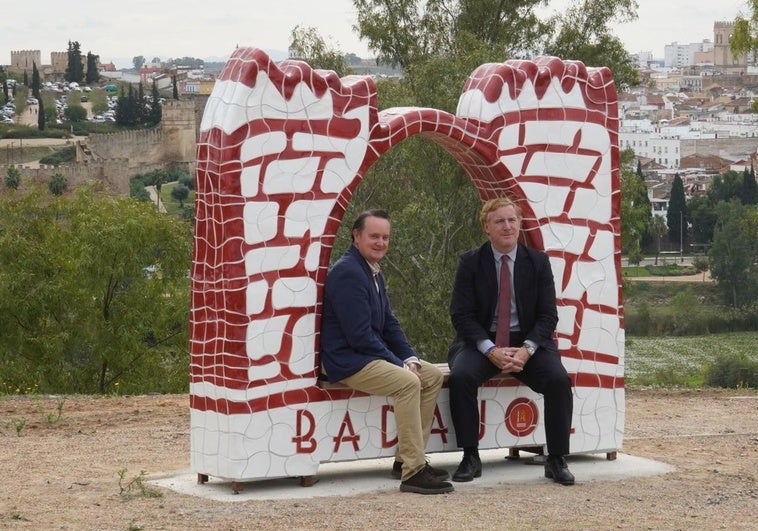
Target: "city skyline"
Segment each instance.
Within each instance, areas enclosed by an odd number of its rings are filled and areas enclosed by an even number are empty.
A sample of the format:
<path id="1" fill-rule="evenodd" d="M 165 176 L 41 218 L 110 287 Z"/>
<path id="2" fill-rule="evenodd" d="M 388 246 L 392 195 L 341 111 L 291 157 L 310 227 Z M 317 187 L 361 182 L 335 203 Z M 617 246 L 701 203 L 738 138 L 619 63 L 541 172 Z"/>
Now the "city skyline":
<path id="1" fill-rule="evenodd" d="M 291 32 L 297 25 L 315 27 L 324 38 L 344 52 L 367 58 L 374 55 L 352 30 L 356 17 L 352 0 L 280 0 L 275 10 L 261 0 L 228 0 L 217 13 L 208 13 L 208 3 L 191 0 L 182 1 L 180 17 L 171 6 L 138 0 L 129 4 L 132 9 L 93 10 L 92 4 L 81 0 L 70 0 L 63 11 L 50 0 L 40 0 L 28 7 L 26 16 L 4 17 L 0 25 L 0 64 L 8 64 L 11 50 L 40 50 L 43 64 L 48 64 L 51 51 L 66 51 L 68 40 L 79 41 L 83 55 L 90 51 L 99 55 L 103 63 L 115 62 L 117 68 L 130 68 L 133 56 L 142 55 L 149 61 L 155 56 L 164 59 L 189 56 L 198 58 L 224 60 L 238 46 L 255 46 L 270 52 L 286 53 Z M 687 0 L 670 0 L 664 3 L 654 0 L 639 0 L 638 20 L 624 24 L 613 24 L 612 28 L 631 54 L 649 50 L 655 58 L 664 58 L 664 45 L 694 43 L 713 38 L 713 23 L 717 21 L 732 21 L 738 13 L 747 14 L 746 0 L 724 0 L 703 5 L 695 5 Z M 539 11 L 545 15 L 565 8 L 571 0 L 552 0 L 548 7 Z M 122 33 L 128 27 L 128 39 L 113 37 Z M 48 20 L 52 12 L 54 23 L 38 22 Z M 674 26 L 669 23 L 674 20 L 679 22 Z"/>

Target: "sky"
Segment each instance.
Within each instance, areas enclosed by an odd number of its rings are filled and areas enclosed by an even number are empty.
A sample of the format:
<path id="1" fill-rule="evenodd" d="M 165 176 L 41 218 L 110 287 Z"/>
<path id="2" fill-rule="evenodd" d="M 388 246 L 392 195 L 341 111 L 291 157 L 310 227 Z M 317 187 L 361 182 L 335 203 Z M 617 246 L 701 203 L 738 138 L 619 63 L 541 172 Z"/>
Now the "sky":
<path id="1" fill-rule="evenodd" d="M 357 18 L 352 0 L 220 0 L 212 3 L 207 0 L 179 0 L 175 2 L 157 2 L 153 0 L 132 0 L 122 3 L 107 3 L 78 0 L 36 0 L 17 13 L 0 17 L 0 64 L 9 64 L 11 50 L 41 50 L 43 64 L 49 64 L 51 51 L 66 51 L 69 40 L 79 42 L 82 53 L 98 53 L 102 62 L 114 62 L 118 68 L 130 68 L 133 56 L 142 55 L 149 61 L 153 58 L 192 57 L 223 60 L 238 46 L 254 46 L 270 52 L 286 53 L 294 26 L 315 27 L 324 38 L 339 49 L 365 58 L 374 56 L 352 30 Z M 652 51 L 654 58 L 663 58 L 665 44 L 687 44 L 713 38 L 713 22 L 733 20 L 739 12 L 748 13 L 746 0 L 639 0 L 638 21 L 612 26 L 629 52 Z M 565 7 L 571 0 L 551 0 L 546 13 Z"/>

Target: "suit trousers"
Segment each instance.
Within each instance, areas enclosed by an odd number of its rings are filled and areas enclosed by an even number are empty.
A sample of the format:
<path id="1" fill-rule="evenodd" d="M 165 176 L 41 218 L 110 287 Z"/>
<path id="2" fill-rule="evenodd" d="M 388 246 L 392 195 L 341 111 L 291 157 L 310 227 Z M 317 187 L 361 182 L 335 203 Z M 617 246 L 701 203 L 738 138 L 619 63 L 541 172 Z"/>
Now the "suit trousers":
<path id="1" fill-rule="evenodd" d="M 406 368 L 395 365 L 384 360 L 374 360 L 359 371 L 341 381 L 344 385 L 369 394 L 392 397 L 398 442 L 396 459 L 402 463 L 402 480 L 407 480 L 427 464 L 425 452 L 431 428 L 436 403 L 443 381 L 443 375 L 436 366 L 421 360 L 420 378 Z"/>
<path id="2" fill-rule="evenodd" d="M 548 455 L 567 455 L 569 451 L 569 444 L 573 407 L 573 396 L 570 379 L 563 365 L 556 349 L 539 348 L 528 361 L 521 372 L 511 374 L 534 391 L 543 395 L 544 403 L 544 421 Z M 463 448 L 478 447 L 480 417 L 477 393 L 480 386 L 501 371 L 474 347 L 460 341 L 452 346 L 448 355 L 448 361 L 451 371 L 448 382 L 451 415 L 456 434 L 457 446 Z M 511 333 L 511 345 L 520 345 L 523 341 L 520 333 Z"/>

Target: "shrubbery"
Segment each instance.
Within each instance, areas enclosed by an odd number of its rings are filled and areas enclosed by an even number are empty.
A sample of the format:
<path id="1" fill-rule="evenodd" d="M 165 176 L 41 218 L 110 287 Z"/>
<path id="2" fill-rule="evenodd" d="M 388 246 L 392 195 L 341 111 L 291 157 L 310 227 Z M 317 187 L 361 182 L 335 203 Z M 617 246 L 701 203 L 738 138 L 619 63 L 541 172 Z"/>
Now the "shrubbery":
<path id="1" fill-rule="evenodd" d="M 625 286 L 625 326 L 627 334 L 639 336 L 681 336 L 758 330 L 758 303 L 746 308 L 737 309 L 721 304 L 718 292 L 713 284 L 699 284 L 675 285 L 659 283 L 636 282 Z"/>
<path id="2" fill-rule="evenodd" d="M 706 373 L 705 384 L 712 387 L 725 387 L 729 388 L 740 387 L 747 387 L 754 388 L 758 387 L 758 362 L 749 359 L 743 354 L 728 354 L 721 357 L 709 366 Z"/>
<path id="3" fill-rule="evenodd" d="M 68 146 L 61 149 L 50 155 L 41 158 L 39 162 L 41 164 L 58 166 L 60 163 L 74 161 L 76 157 L 76 146 Z"/>

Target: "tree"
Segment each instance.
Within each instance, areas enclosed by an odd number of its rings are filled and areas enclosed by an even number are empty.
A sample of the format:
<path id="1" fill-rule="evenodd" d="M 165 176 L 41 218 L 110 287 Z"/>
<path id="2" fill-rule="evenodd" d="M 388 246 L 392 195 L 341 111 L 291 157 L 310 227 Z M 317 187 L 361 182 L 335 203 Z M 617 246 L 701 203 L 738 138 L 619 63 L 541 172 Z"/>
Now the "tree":
<path id="1" fill-rule="evenodd" d="M 69 121 L 74 123 L 79 122 L 86 121 L 87 117 L 87 111 L 80 105 L 69 105 L 64 111 L 64 117 Z"/>
<path id="2" fill-rule="evenodd" d="M 707 197 L 701 196 L 692 196 L 687 203 L 687 211 L 689 215 L 692 226 L 692 239 L 693 243 L 704 245 L 710 244 L 713 239 L 713 233 L 716 222 L 715 204 Z"/>
<path id="3" fill-rule="evenodd" d="M 686 209 L 686 203 L 683 183 L 681 177 L 677 174 L 674 178 L 671 189 L 668 207 L 666 223 L 668 227 L 668 239 L 673 243 L 679 243 L 683 246 L 686 236 L 686 229 L 688 220 L 689 220 Z"/>
<path id="4" fill-rule="evenodd" d="M 651 216 L 650 204 L 647 195 L 647 188 L 644 182 L 630 167 L 634 158 L 634 150 L 628 149 L 621 153 L 621 242 L 622 250 L 629 259 L 630 263 L 640 263 L 642 256 L 641 243 L 644 235 L 648 233 L 649 220 Z"/>
<path id="5" fill-rule="evenodd" d="M 177 100 L 179 100 L 179 94 L 178 90 L 177 79 L 175 75 L 173 75 L 172 78 L 172 99 Z"/>
<path id="6" fill-rule="evenodd" d="M 148 116 L 149 112 L 148 104 L 145 97 L 143 84 L 141 82 L 138 84 L 138 88 L 136 98 L 136 123 L 143 124 L 146 120 Z"/>
<path id="7" fill-rule="evenodd" d="M 189 194 L 189 188 L 181 184 L 177 184 L 171 191 L 171 197 L 180 203 L 180 208 L 184 208 L 184 201 L 188 198 Z"/>
<path id="8" fill-rule="evenodd" d="M 92 84 L 96 83 L 99 79 L 100 75 L 97 67 L 99 56 L 95 55 L 88 51 L 87 56 L 86 84 Z"/>
<path id="9" fill-rule="evenodd" d="M 652 236 L 656 239 L 657 243 L 655 258 L 655 265 L 658 265 L 658 257 L 660 252 L 661 242 L 661 238 L 667 234 L 668 229 L 665 221 L 662 216 L 657 214 L 652 217 L 649 229 Z"/>
<path id="10" fill-rule="evenodd" d="M 453 333 L 447 310 L 455 267 L 460 253 L 480 244 L 483 236 L 476 216 L 482 201 L 461 167 L 449 153 L 428 138 L 412 137 L 390 150 L 373 165 L 353 194 L 344 218 L 351 221 L 362 208 L 381 206 L 389 211 L 393 221 L 393 244 L 385 260 L 384 271 L 394 308 L 416 348 L 430 360 L 442 361 Z M 410 105 L 454 112 L 467 77 L 481 64 L 530 57 L 543 51 L 554 30 L 538 15 L 543 0 L 355 0 L 358 34 L 369 46 L 380 64 L 399 66 L 405 71 L 401 80 L 377 80 L 379 107 L 383 109 Z M 338 256 L 349 242 L 349 228 L 342 226 L 336 240 L 332 256 Z M 610 0 L 612 6 L 623 6 L 624 2 Z"/>
<path id="11" fill-rule="evenodd" d="M 21 177 L 20 172 L 17 168 L 13 167 L 9 167 L 6 171 L 6 176 L 4 181 L 6 188 L 16 190 L 20 185 L 21 181 Z"/>
<path id="12" fill-rule="evenodd" d="M 754 0 L 749 0 L 748 4 L 750 7 L 750 15 L 746 18 L 739 14 L 735 19 L 733 29 L 729 41 L 729 48 L 734 57 L 739 57 L 746 54 L 752 54 L 754 59 L 758 50 L 758 3 Z"/>
<path id="13" fill-rule="evenodd" d="M 308 28 L 298 25 L 292 31 L 290 40 L 292 44 L 291 49 L 296 53 L 298 58 L 308 58 L 308 62 L 311 67 L 324 70 L 333 70 L 340 78 L 352 72 L 346 60 L 345 55 L 340 52 L 338 48 L 328 43 L 320 36 L 315 28 L 309 26 Z"/>
<path id="14" fill-rule="evenodd" d="M 160 100 L 160 95 L 155 80 L 153 80 L 151 95 L 152 100 L 150 105 L 149 116 L 148 122 L 153 125 L 156 125 L 160 123 L 162 118 L 162 106 Z"/>
<path id="15" fill-rule="evenodd" d="M 140 56 L 134 56 L 132 60 L 134 69 L 135 71 L 139 72 L 144 64 L 145 64 L 145 60 L 144 56 L 138 55 Z"/>
<path id="16" fill-rule="evenodd" d="M 55 173 L 51 179 L 48 183 L 48 188 L 51 194 L 55 196 L 61 196 L 67 191 L 68 187 L 68 181 L 63 175 L 59 173 Z"/>
<path id="17" fill-rule="evenodd" d="M 181 66 L 190 68 L 195 69 L 200 69 L 204 68 L 204 60 L 198 58 L 186 56 L 179 58 L 169 58 L 166 62 L 167 65 Z"/>
<path id="18" fill-rule="evenodd" d="M 38 129 L 41 131 L 45 129 L 46 121 L 44 103 L 41 97 L 38 101 L 38 116 L 37 114 L 38 122 Z"/>
<path id="19" fill-rule="evenodd" d="M 721 175 L 714 176 L 710 187 L 708 188 L 707 195 L 714 205 L 720 201 L 729 201 L 734 198 L 741 199 L 741 195 L 743 183 L 743 177 L 737 171 L 731 170 Z"/>
<path id="20" fill-rule="evenodd" d="M 40 77 L 36 62 L 33 62 L 32 79 L 32 85 L 31 87 L 33 96 L 39 100 L 41 99 L 40 92 Z"/>
<path id="21" fill-rule="evenodd" d="M 2 86 L 3 103 L 7 103 L 10 99 L 9 94 L 7 73 L 4 68 L 0 65 L 0 83 Z"/>
<path id="22" fill-rule="evenodd" d="M 715 227 L 713 244 L 709 252 L 712 276 L 717 282 L 726 302 L 737 308 L 754 303 L 758 294 L 758 209 L 752 206 L 747 208 L 736 199 L 728 202 L 722 201 L 716 206 L 717 222 Z"/>
<path id="23" fill-rule="evenodd" d="M 754 205 L 758 204 L 758 185 L 753 167 L 749 171 L 745 168 L 743 175 L 743 181 L 740 192 L 739 197 L 745 205 Z"/>
<path id="24" fill-rule="evenodd" d="M 125 197 L 108 197 L 83 188 L 75 193 L 57 198 L 37 192 L 0 200 L 0 263 L 4 264 L 0 281 L 0 380 L 7 384 L 34 387 L 45 393 L 106 393 L 118 389 L 124 392 L 177 392 L 187 386 L 189 285 L 187 274 L 191 253 L 191 226 L 158 212 L 150 205 Z"/>
<path id="25" fill-rule="evenodd" d="M 636 194 L 631 200 L 636 204 L 638 204 L 648 212 L 646 222 L 646 229 L 641 237 L 641 247 L 647 247 L 652 239 L 649 228 L 652 218 L 652 205 L 648 194 L 648 190 L 640 159 L 637 159 L 637 167 L 636 174 L 638 179 L 640 180 L 641 186 L 636 187 Z"/>
<path id="26" fill-rule="evenodd" d="M 639 77 L 636 62 L 625 49 L 621 40 L 611 33 L 610 24 L 628 22 L 636 19 L 637 0 L 618 0 L 614 2 L 603 0 L 584 0 L 570 6 L 565 13 L 552 17 L 551 26 L 559 28 L 558 32 L 553 35 L 545 49 L 545 54 L 565 58 L 579 58 L 589 66 L 607 66 L 613 72 L 614 80 L 617 87 L 626 88 L 639 85 Z"/>
<path id="27" fill-rule="evenodd" d="M 133 86 L 129 84 L 127 94 L 122 91 L 118 97 L 115 118 L 118 125 L 132 126 L 139 123 L 139 103 L 135 95 Z"/>
<path id="28" fill-rule="evenodd" d="M 73 41 L 75 42 L 68 41 L 67 59 L 67 67 L 65 73 L 64 79 L 69 82 L 81 82 L 84 78 L 82 56 L 79 41 Z"/>
<path id="29" fill-rule="evenodd" d="M 539 49 L 539 43 L 549 28 L 535 13 L 535 8 L 540 4 L 540 0 L 521 0 L 510 2 L 491 0 L 442 2 L 433 0 L 354 0 L 358 20 L 357 27 L 360 37 L 368 42 L 370 49 L 375 50 L 378 63 L 398 66 L 406 71 L 432 56 L 444 56 L 460 48 L 456 43 L 459 39 L 474 40 L 493 50 L 493 55 L 503 60 L 512 52 Z"/>

